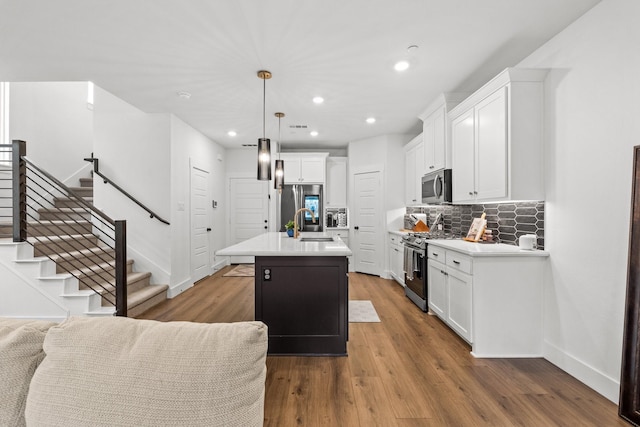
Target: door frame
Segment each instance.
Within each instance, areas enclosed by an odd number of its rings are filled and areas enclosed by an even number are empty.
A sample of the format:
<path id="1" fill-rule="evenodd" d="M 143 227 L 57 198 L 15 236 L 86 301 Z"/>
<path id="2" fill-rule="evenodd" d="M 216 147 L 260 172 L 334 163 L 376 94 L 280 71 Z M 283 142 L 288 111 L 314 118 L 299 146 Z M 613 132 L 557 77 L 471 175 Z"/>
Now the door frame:
<path id="1" fill-rule="evenodd" d="M 625 306 L 622 364 L 620 383 L 619 416 L 636 425 L 640 425 L 640 403 L 638 397 L 640 393 L 640 330 L 638 322 L 640 321 L 640 146 L 634 146 L 633 178 L 629 235 L 628 267 Z"/>
<path id="2" fill-rule="evenodd" d="M 359 174 L 380 172 L 380 199 L 381 208 L 379 219 L 382 225 L 381 233 L 376 242 L 376 250 L 378 253 L 378 261 L 381 266 L 380 271 L 380 277 L 383 277 L 386 263 L 385 260 L 388 259 L 388 254 L 384 243 L 387 232 L 387 225 L 384 215 L 386 198 L 385 185 L 385 169 L 383 164 L 373 164 L 362 166 L 351 169 L 349 176 L 349 192 L 348 196 L 349 204 L 349 209 L 351 212 L 349 220 L 349 240 L 353 254 L 353 266 L 355 271 L 357 271 L 357 247 L 358 241 L 356 240 L 354 227 L 355 225 L 355 177 Z"/>
<path id="3" fill-rule="evenodd" d="M 207 200 L 212 200 L 211 173 L 205 165 L 198 162 L 193 158 L 189 158 L 189 245 L 190 275 L 193 279 L 195 276 L 193 249 L 193 202 L 193 184 L 192 180 L 194 169 L 207 173 L 209 178 L 207 181 Z M 207 264 L 207 276 L 212 274 L 214 272 L 213 263 L 214 265 L 212 238 L 213 233 L 207 232 L 208 257 Z M 207 205 L 207 219 L 209 226 L 208 228 L 213 228 L 212 221 L 212 213 L 209 207 Z M 193 281 L 201 280 L 202 278 Z"/>

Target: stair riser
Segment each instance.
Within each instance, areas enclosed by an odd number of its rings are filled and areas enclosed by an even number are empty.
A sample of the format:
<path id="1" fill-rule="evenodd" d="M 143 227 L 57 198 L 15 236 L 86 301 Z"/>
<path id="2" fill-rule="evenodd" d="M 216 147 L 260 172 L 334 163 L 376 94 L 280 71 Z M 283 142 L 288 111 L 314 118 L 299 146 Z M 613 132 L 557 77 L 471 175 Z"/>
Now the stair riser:
<path id="1" fill-rule="evenodd" d="M 147 286 L 150 286 L 150 276 L 132 283 L 127 284 L 127 289 L 128 293 L 132 293 L 140 290 Z"/>
<path id="2" fill-rule="evenodd" d="M 93 187 L 71 187 L 73 188 L 69 188 L 73 191 L 74 194 L 80 197 L 92 197 L 93 195 Z"/>
<path id="3" fill-rule="evenodd" d="M 86 208 L 86 205 L 81 202 L 73 200 L 67 199 L 55 199 L 54 202 L 54 206 L 57 208 Z M 88 204 L 92 204 L 92 200 L 87 200 Z"/>
<path id="4" fill-rule="evenodd" d="M 96 236 L 92 238 L 80 238 L 76 240 L 46 241 L 41 241 L 34 244 L 35 251 L 35 256 L 43 256 L 49 254 L 54 254 L 67 252 L 84 250 L 88 248 L 95 248 L 95 252 L 102 252 L 97 249 L 98 240 Z"/>
<path id="5" fill-rule="evenodd" d="M 100 264 L 106 262 L 114 262 L 114 256 L 113 252 L 110 252 L 87 256 L 76 256 L 77 259 L 70 259 L 63 261 L 56 261 L 56 271 L 59 273 L 64 273 L 68 270 L 80 269 L 87 267 L 92 267 L 97 264 Z"/>
<path id="6" fill-rule="evenodd" d="M 79 279 L 80 281 L 80 289 L 89 289 L 93 288 L 100 289 L 96 283 L 107 282 L 114 283 L 115 269 L 114 267 L 111 267 L 107 269 L 102 269 L 94 268 L 95 273 L 82 274 Z M 128 273 L 132 272 L 132 263 L 128 263 L 126 271 Z"/>
<path id="7" fill-rule="evenodd" d="M 92 218 L 90 212 L 69 212 L 47 211 L 39 211 L 39 218 L 42 220 L 62 220 L 67 221 L 71 220 L 84 221 L 88 221 Z"/>
<path id="8" fill-rule="evenodd" d="M 55 225 L 35 224 L 29 223 L 27 230 L 29 236 L 51 236 L 58 235 L 81 234 L 92 234 L 92 225 L 88 222 L 83 222 L 81 223 L 65 224 Z"/>
<path id="9" fill-rule="evenodd" d="M 161 303 L 167 299 L 167 293 L 168 292 L 164 291 L 142 303 L 133 308 L 129 309 L 127 315 L 129 317 L 135 317 L 141 314 L 155 306 Z"/>
<path id="10" fill-rule="evenodd" d="M 79 179 L 81 187 L 88 188 L 92 188 L 93 186 L 93 178 L 81 178 Z"/>

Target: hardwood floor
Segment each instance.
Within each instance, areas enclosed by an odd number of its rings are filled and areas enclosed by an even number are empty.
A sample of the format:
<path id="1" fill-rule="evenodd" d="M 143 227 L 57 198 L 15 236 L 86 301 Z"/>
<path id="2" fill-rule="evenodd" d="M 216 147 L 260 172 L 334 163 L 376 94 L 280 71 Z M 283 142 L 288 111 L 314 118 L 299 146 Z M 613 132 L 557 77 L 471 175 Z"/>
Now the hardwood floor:
<path id="1" fill-rule="evenodd" d="M 393 281 L 362 274 L 350 273 L 350 300 L 372 300 L 382 323 L 351 323 L 347 357 L 268 357 L 265 405 L 265 426 L 396 426 L 401 427 L 438 426 L 628 426 L 617 414 L 617 406 L 543 359 L 475 359 L 470 354 L 470 347 L 437 318 L 423 313 L 406 298 L 401 287 Z M 253 277 L 221 277 L 231 267 L 227 267 L 175 298 L 156 306 L 139 317 L 164 321 L 228 322 L 254 320 Z"/>

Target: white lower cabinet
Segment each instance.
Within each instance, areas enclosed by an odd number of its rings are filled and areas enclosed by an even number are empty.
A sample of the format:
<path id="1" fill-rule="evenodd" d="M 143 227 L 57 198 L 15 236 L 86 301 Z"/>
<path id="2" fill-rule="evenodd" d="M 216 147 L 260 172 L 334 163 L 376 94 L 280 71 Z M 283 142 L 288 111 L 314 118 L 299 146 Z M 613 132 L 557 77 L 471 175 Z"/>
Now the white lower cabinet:
<path id="1" fill-rule="evenodd" d="M 401 236 L 389 232 L 389 268 L 391 275 L 400 285 L 404 286 L 404 247 L 402 243 Z"/>
<path id="2" fill-rule="evenodd" d="M 471 271 L 472 262 L 469 257 L 439 248 L 428 247 L 428 302 L 430 310 L 444 321 L 467 342 L 472 343 L 472 276 L 466 273 Z"/>
<path id="3" fill-rule="evenodd" d="M 541 357 L 543 342 L 542 307 L 544 272 L 549 258 L 538 250 L 527 254 L 512 248 L 499 255 L 499 246 L 487 245 L 486 249 L 480 244 L 469 244 L 473 250 L 464 252 L 460 248 L 468 243 L 457 241 L 440 241 L 440 246 L 430 243 L 427 248 L 428 260 L 428 303 L 430 312 L 436 315 L 448 326 L 471 345 L 474 357 Z M 459 250 L 453 250 L 448 247 L 454 247 Z"/>

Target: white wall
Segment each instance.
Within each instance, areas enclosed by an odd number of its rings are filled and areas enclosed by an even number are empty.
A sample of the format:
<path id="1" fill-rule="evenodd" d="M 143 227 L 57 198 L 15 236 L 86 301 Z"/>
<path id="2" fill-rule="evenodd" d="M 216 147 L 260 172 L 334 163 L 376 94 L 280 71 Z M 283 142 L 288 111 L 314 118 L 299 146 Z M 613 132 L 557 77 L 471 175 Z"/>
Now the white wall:
<path id="1" fill-rule="evenodd" d="M 9 134 L 11 140 L 18 139 L 27 141 L 27 156 L 44 169 L 69 186 L 79 186 L 78 177 L 88 177 L 90 164 L 84 161 L 84 157 L 89 157 L 93 149 L 93 114 L 87 105 L 88 82 L 25 82 L 23 83 L 10 83 L 10 97 Z"/>
<path id="2" fill-rule="evenodd" d="M 633 0 L 604 0 L 585 15 L 519 64 L 518 66 L 552 68 L 545 83 L 545 168 L 546 189 L 545 248 L 551 253 L 550 268 L 545 286 L 545 357 L 617 403 L 620 376 L 632 176 L 632 147 L 640 143 L 640 83 L 640 27 L 636 24 L 640 13 L 640 2 Z"/>
<path id="3" fill-rule="evenodd" d="M 412 137 L 405 135 L 383 135 L 376 137 L 348 143 L 348 176 L 347 197 L 349 204 L 351 227 L 353 223 L 353 202 L 356 198 L 353 194 L 354 177 L 356 173 L 378 169 L 382 170 L 382 177 L 383 187 L 382 191 L 383 205 L 382 220 L 386 228 L 382 230 L 378 247 L 380 254 L 380 262 L 382 266 L 382 277 L 389 278 L 388 271 L 388 245 L 386 244 L 387 230 L 390 220 L 392 224 L 396 215 L 404 208 L 404 153 L 402 148 Z M 352 227 L 349 231 L 349 242 L 356 242 Z M 357 250 L 354 245 L 351 250 Z"/>
<path id="4" fill-rule="evenodd" d="M 218 201 L 218 207 L 214 209 L 209 205 L 212 231 L 209 236 L 211 252 L 210 263 L 211 269 L 209 273 L 213 273 L 216 262 L 214 256 L 215 251 L 226 246 L 226 224 L 227 188 L 225 175 L 226 155 L 225 149 L 212 141 L 173 115 L 171 121 L 171 249 L 172 256 L 171 267 L 171 277 L 172 295 L 183 290 L 192 285 L 190 258 L 191 251 L 190 190 L 191 186 L 190 182 L 191 164 L 209 172 L 209 186 L 211 199 Z"/>
<path id="5" fill-rule="evenodd" d="M 141 111 L 104 90 L 96 86 L 94 106 L 94 156 L 99 159 L 100 171 L 162 218 L 170 222 L 171 214 L 169 193 L 171 188 L 171 147 L 170 116 L 166 114 L 148 114 Z M 135 259 L 134 271 L 152 271 L 152 283 L 169 284 L 171 260 L 170 226 L 149 217 L 149 214 L 110 185 L 104 184 L 100 178 L 94 176 L 94 205 L 115 220 L 127 220 L 128 257 Z"/>

